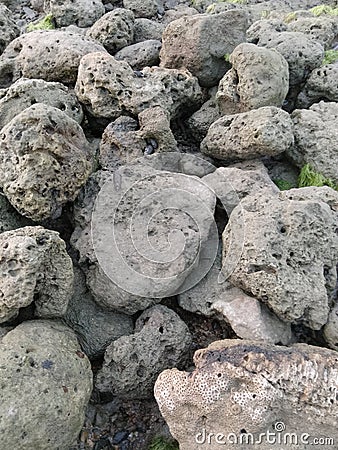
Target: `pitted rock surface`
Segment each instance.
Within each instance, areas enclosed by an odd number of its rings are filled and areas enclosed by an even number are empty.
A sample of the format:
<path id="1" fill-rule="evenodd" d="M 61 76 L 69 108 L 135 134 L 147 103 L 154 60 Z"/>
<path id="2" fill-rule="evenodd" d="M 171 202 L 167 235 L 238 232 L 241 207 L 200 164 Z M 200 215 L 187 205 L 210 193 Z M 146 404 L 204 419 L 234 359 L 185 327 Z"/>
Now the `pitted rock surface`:
<path id="1" fill-rule="evenodd" d="M 1 130 L 0 145 L 1 163 L 0 161 L 1 186 L 5 194 L 14 207 L 23 215 L 34 220 L 42 220 L 51 217 L 57 218 L 61 213 L 62 208 L 67 202 L 75 199 L 81 187 L 86 181 L 92 169 L 92 156 L 89 145 L 80 125 L 60 110 L 44 104 L 38 103 L 26 109 L 15 117 Z"/>
<path id="2" fill-rule="evenodd" d="M 62 27 L 74 24 L 80 27 L 89 27 L 95 22 L 104 14 L 105 10 L 104 6 L 101 0 L 64 0 L 61 2 L 58 0 L 44 0 L 44 10 L 46 14 L 51 14 L 55 21 L 58 27 Z"/>

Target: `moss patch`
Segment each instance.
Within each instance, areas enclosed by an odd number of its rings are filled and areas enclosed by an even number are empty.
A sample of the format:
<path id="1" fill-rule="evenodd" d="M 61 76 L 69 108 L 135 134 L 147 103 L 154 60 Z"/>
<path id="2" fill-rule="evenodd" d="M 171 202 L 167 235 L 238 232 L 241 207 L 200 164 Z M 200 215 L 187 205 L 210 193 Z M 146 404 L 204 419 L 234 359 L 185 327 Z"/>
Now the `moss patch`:
<path id="1" fill-rule="evenodd" d="M 301 170 L 298 180 L 298 187 L 317 186 L 317 187 L 328 186 L 338 191 L 338 186 L 332 179 L 328 178 L 317 172 L 308 164 L 305 164 Z"/>
<path id="2" fill-rule="evenodd" d="M 159 436 L 154 438 L 148 450 L 179 450 L 179 448 L 178 444 L 168 440 L 163 437 Z"/>
<path id="3" fill-rule="evenodd" d="M 325 53 L 324 58 L 322 62 L 323 65 L 330 64 L 331 64 L 337 61 L 338 59 L 338 50 L 326 50 Z"/>
<path id="4" fill-rule="evenodd" d="M 320 5 L 310 9 L 310 11 L 314 16 L 329 15 L 334 16 L 338 16 L 338 8 L 334 8 L 330 6 L 326 5 Z"/>
<path id="5" fill-rule="evenodd" d="M 296 187 L 289 182 L 289 181 L 282 179 L 275 179 L 273 181 L 281 191 L 288 190 L 293 188 Z"/>
<path id="6" fill-rule="evenodd" d="M 51 14 L 50 14 L 46 16 L 41 20 L 38 23 L 34 24 L 32 23 L 28 25 L 27 30 L 29 32 L 37 30 L 48 30 L 55 29 L 54 23 L 53 22 L 53 18 Z"/>

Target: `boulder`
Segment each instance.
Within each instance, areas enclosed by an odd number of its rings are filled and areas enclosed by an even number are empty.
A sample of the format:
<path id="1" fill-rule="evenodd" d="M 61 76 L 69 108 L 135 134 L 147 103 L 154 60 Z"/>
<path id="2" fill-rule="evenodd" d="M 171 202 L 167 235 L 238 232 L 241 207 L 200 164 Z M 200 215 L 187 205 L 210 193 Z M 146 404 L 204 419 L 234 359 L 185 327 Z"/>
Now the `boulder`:
<path id="1" fill-rule="evenodd" d="M 2 445 L 4 449 L 14 448 L 18 450 L 34 449 L 46 450 L 69 449 L 77 437 L 83 425 L 85 414 L 85 409 L 89 400 L 92 388 L 92 374 L 90 364 L 87 358 L 81 351 L 74 333 L 67 327 L 59 323 L 51 321 L 27 321 L 5 335 L 1 341 L 0 354 L 0 381 L 1 385 L 0 418 L 0 429 L 2 437 Z"/>
<path id="2" fill-rule="evenodd" d="M 294 32 L 300 32 L 306 34 L 316 42 L 319 42 L 326 50 L 331 49 L 337 37 L 338 31 L 337 21 L 335 17 L 323 16 L 321 17 L 300 17 L 295 20 L 290 22 L 288 26 L 289 31 Z"/>
<path id="3" fill-rule="evenodd" d="M 15 117 L 0 131 L 0 184 L 5 194 L 11 203 L 21 214 L 36 221 L 60 216 L 62 208 L 66 203 L 75 199 L 81 187 L 86 181 L 92 168 L 92 156 L 89 146 L 82 129 L 77 122 L 58 109 L 39 103 L 26 109 Z"/>
<path id="4" fill-rule="evenodd" d="M 101 392 L 111 392 L 117 396 L 128 399 L 146 399 L 152 396 L 155 379 L 164 368 L 170 368 L 185 362 L 191 343 L 191 336 L 187 326 L 175 312 L 164 306 L 158 305 L 143 312 L 136 322 L 135 334 L 128 336 L 123 336 L 112 343 L 108 348 L 105 354 L 105 359 L 102 369 L 97 373 L 96 388 Z"/>
<path id="5" fill-rule="evenodd" d="M 192 372 L 182 372 L 176 369 L 166 370 L 160 374 L 155 384 L 155 398 L 174 438 L 178 440 L 181 450 L 203 449 L 217 450 L 222 447 L 227 449 L 246 448 L 261 448 L 265 450 L 271 450 L 271 442 L 279 442 L 279 448 L 291 449 L 296 447 L 302 450 L 310 448 L 314 438 L 332 438 L 331 444 L 338 439 L 336 424 L 337 410 L 337 353 L 328 349 L 301 344 L 285 347 L 260 343 L 250 340 L 225 340 L 214 342 L 205 349 L 196 352 L 194 358 L 196 369 Z M 295 440 L 290 441 L 290 436 L 296 436 L 298 444 L 294 444 Z"/>
<path id="6" fill-rule="evenodd" d="M 223 255 L 227 262 L 226 271 L 232 257 L 228 250 L 233 239 L 243 251 L 239 259 L 235 253 L 237 263 L 229 279 L 233 284 L 264 303 L 282 320 L 292 323 L 301 323 L 315 330 L 319 329 L 327 322 L 330 304 L 332 300 L 332 283 L 337 281 L 334 271 L 338 258 L 338 238 L 336 232 L 337 212 L 332 209 L 329 204 L 317 197 L 311 198 L 305 192 L 303 200 L 291 197 L 289 191 L 283 191 L 277 196 L 272 196 L 265 192 L 247 196 L 233 211 L 223 234 Z"/>
<path id="7" fill-rule="evenodd" d="M 332 102 L 338 102 L 338 87 L 337 83 L 338 73 L 338 64 L 328 64 L 330 65 L 325 65 L 312 71 L 301 91 L 298 96 L 296 104 L 297 108 L 302 109 L 308 109 L 313 104 L 321 101 Z"/>
<path id="8" fill-rule="evenodd" d="M 136 115 L 148 108 L 159 106 L 167 110 L 172 118 L 178 117 L 185 111 L 198 107 L 202 97 L 201 90 L 196 79 L 188 71 L 153 67 L 145 67 L 142 72 L 134 72 L 130 66 L 125 61 L 117 61 L 114 57 L 107 54 L 97 52 L 85 56 L 81 61 L 75 91 L 80 101 L 84 104 L 91 115 L 98 118 L 103 118 L 114 120 L 124 114 Z"/>
<path id="9" fill-rule="evenodd" d="M 221 117 L 221 113 L 215 100 L 215 94 L 210 99 L 205 102 L 200 109 L 190 116 L 186 123 L 194 138 L 200 143 L 206 136 L 210 126 L 217 120 Z"/>
<path id="10" fill-rule="evenodd" d="M 73 92 L 61 83 L 47 82 L 41 79 L 30 79 L 22 78 L 17 81 L 6 90 L 5 94 L 0 100 L 0 130 L 17 115 L 27 108 L 36 103 L 42 103 L 59 109 L 81 125 L 83 118 L 83 113 L 82 108 Z"/>
<path id="11" fill-rule="evenodd" d="M 162 34 L 165 27 L 162 23 L 156 22 L 146 18 L 136 18 L 134 24 L 134 43 L 137 43 L 148 40 L 157 40 L 162 41 Z"/>
<path id="12" fill-rule="evenodd" d="M 275 50 L 259 47 L 253 44 L 244 43 L 237 46 L 230 56 L 230 60 L 232 67 L 220 81 L 216 98 L 222 114 L 232 114 L 258 108 L 265 106 L 274 106 L 281 107 L 285 99 L 289 89 L 289 78 L 288 65 L 284 57 Z"/>
<path id="13" fill-rule="evenodd" d="M 73 273 L 72 262 L 66 251 L 66 245 L 56 232 L 47 230 L 42 227 L 25 227 L 11 231 L 7 231 L 0 234 L 0 268 L 1 272 L 0 285 L 0 322 L 5 322 L 18 314 L 19 309 L 35 303 L 35 316 L 44 318 L 61 317 L 66 311 L 68 302 L 72 295 L 73 283 Z"/>
<path id="14" fill-rule="evenodd" d="M 58 0 L 44 0 L 44 10 L 46 14 L 51 14 L 58 27 L 63 27 L 74 24 L 80 27 L 90 27 L 95 22 L 104 14 L 105 10 L 104 6 L 101 0 L 66 0 L 61 2 Z"/>
<path id="15" fill-rule="evenodd" d="M 211 125 L 206 136 L 201 144 L 201 151 L 206 154 L 215 158 L 228 161 L 239 160 L 253 159 L 265 156 L 274 156 L 282 153 L 289 149 L 294 141 L 293 134 L 292 121 L 288 113 L 276 107 L 269 107 L 267 106 L 239 114 L 223 116 Z"/>
<path id="16" fill-rule="evenodd" d="M 132 11 L 136 18 L 151 18 L 157 15 L 157 13 L 161 6 L 161 0 L 123 0 L 123 4 L 124 8 Z"/>
<path id="17" fill-rule="evenodd" d="M 338 305 L 336 302 L 330 312 L 327 324 L 324 326 L 323 331 L 324 338 L 327 343 L 329 347 L 337 351 L 338 349 Z"/>
<path id="18" fill-rule="evenodd" d="M 125 61 L 135 70 L 140 70 L 146 67 L 155 66 L 159 64 L 159 57 L 161 46 L 162 46 L 161 41 L 155 40 L 147 40 L 142 42 L 131 45 L 122 49 L 114 55 L 116 59 Z"/>
<path id="19" fill-rule="evenodd" d="M 87 36 L 97 41 L 105 47 L 109 53 L 113 54 L 124 47 L 128 46 L 133 42 L 134 34 L 134 16 L 132 12 L 126 9 L 118 8 L 104 15 L 96 22 L 93 25 L 87 32 Z"/>
<path id="20" fill-rule="evenodd" d="M 13 14 L 5 5 L 0 2 L 0 15 L 1 19 L 0 24 L 0 55 L 2 54 L 8 44 L 17 37 L 20 33 L 20 29 L 16 24 L 15 19 Z"/>
<path id="21" fill-rule="evenodd" d="M 162 67 L 178 69 L 186 68 L 197 77 L 202 86 L 215 86 L 229 68 L 229 64 L 225 60 L 224 55 L 233 51 L 237 45 L 246 40 L 245 35 L 247 27 L 247 17 L 244 11 L 239 11 L 233 10 L 222 14 L 213 15 L 201 14 L 189 16 L 185 16 L 170 23 L 164 31 L 162 48 L 160 54 Z"/>
<path id="22" fill-rule="evenodd" d="M 24 34 L 15 39 L 8 45 L 3 53 L 0 57 L 0 88 L 6 88 L 22 77 L 38 79 L 40 78 L 46 81 L 57 81 L 67 84 L 71 84 L 75 83 L 79 64 L 82 57 L 88 53 L 98 51 L 105 52 L 105 48 L 77 33 L 57 30 L 39 30 Z"/>
<path id="23" fill-rule="evenodd" d="M 337 132 L 338 124 L 338 103 L 321 101 L 320 103 L 313 104 L 309 110 L 303 109 L 294 111 L 291 115 L 293 122 L 295 140 L 294 145 L 287 150 L 288 157 L 301 169 L 307 163 L 317 172 L 328 178 L 338 183 L 338 173 L 337 169 L 338 161 L 338 136 Z"/>

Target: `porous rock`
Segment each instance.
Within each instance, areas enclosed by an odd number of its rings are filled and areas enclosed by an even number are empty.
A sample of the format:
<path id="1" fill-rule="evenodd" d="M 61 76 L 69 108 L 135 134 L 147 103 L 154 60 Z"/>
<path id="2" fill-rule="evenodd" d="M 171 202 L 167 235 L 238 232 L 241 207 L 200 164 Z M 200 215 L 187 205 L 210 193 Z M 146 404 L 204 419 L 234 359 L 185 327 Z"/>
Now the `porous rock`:
<path id="1" fill-rule="evenodd" d="M 106 348 L 115 340 L 122 336 L 131 334 L 133 330 L 133 323 L 131 318 L 123 314 L 119 314 L 102 308 L 95 302 L 86 284 L 85 275 L 79 267 L 74 266 L 74 293 L 68 304 L 68 308 L 63 318 L 67 325 L 72 328 L 75 332 L 81 345 L 82 349 L 89 358 L 96 358 L 103 354 Z"/>
<path id="2" fill-rule="evenodd" d="M 57 81 L 67 84 L 71 84 L 75 83 L 79 64 L 82 57 L 88 53 L 98 51 L 105 52 L 105 48 L 95 42 L 84 37 L 77 33 L 57 30 L 39 30 L 24 34 L 13 40 L 6 48 L 0 58 L 0 87 L 3 88 L 9 87 L 15 81 L 22 77 L 33 78 L 40 78 L 46 81 Z"/>
<path id="3" fill-rule="evenodd" d="M 270 49 L 274 49 L 284 57 L 288 64 L 289 70 L 289 83 L 290 87 L 296 86 L 304 82 L 307 78 L 312 70 L 318 67 L 320 67 L 324 56 L 324 48 L 320 43 L 312 39 L 303 33 L 286 31 L 281 33 L 276 32 L 269 35 L 265 34 L 258 40 L 258 45 Z"/>
<path id="4" fill-rule="evenodd" d="M 85 409 L 89 400 L 92 388 L 92 374 L 89 361 L 81 351 L 75 335 L 68 327 L 53 321 L 26 321 L 4 336 L 1 343 L 0 360 L 1 399 L 0 406 L 0 428 L 3 448 L 14 448 L 18 450 L 24 450 L 30 448 L 38 448 L 42 450 L 53 450 L 70 448 L 80 431 L 84 421 Z"/>
<path id="5" fill-rule="evenodd" d="M 76 93 L 80 101 L 85 104 L 88 110 L 93 117 L 106 118 L 113 120 L 126 113 L 136 115 L 145 109 L 158 106 L 168 110 L 172 118 L 178 117 L 183 112 L 197 107 L 202 97 L 201 90 L 196 79 L 188 71 L 153 67 L 145 67 L 141 73 L 135 73 L 125 61 L 117 61 L 114 57 L 104 53 L 97 52 L 87 55 L 81 60 L 77 82 L 75 88 Z"/>
<path id="6" fill-rule="evenodd" d="M 337 387 L 337 352 L 323 348 L 299 344 L 288 347 L 260 343 L 250 340 L 224 340 L 214 342 L 205 349 L 196 352 L 194 358 L 196 369 L 192 372 L 182 372 L 176 369 L 166 370 L 160 374 L 155 384 L 155 398 L 174 438 L 178 440 L 181 450 L 211 449 L 215 450 L 221 447 L 229 449 L 246 448 L 253 442 L 254 447 L 271 450 L 271 436 L 291 432 L 303 437 L 305 432 L 308 440 L 299 444 L 299 448 L 304 450 L 310 447 L 313 437 L 331 436 L 334 440 L 338 438 L 336 426 L 337 402 L 335 395 Z M 283 448 L 293 448 L 288 442 Z"/>
<path id="7" fill-rule="evenodd" d="M 338 159 L 338 104 L 334 102 L 322 102 L 313 104 L 309 110 L 303 109 L 294 111 L 291 115 L 293 121 L 295 142 L 294 145 L 287 150 L 287 154 L 296 165 L 301 168 L 305 164 L 310 164 L 314 170 L 331 179 L 338 183 L 338 173 L 337 169 Z"/>
<path id="8" fill-rule="evenodd" d="M 288 65 L 284 57 L 275 50 L 256 46 L 257 45 L 246 43 L 239 44 L 230 56 L 230 60 L 232 67 L 220 81 L 216 98 L 222 114 L 231 114 L 250 110 L 265 106 L 274 106 L 281 107 L 289 89 L 289 78 Z"/>
<path id="9" fill-rule="evenodd" d="M 233 10 L 222 14 L 213 15 L 201 14 L 190 16 L 185 16 L 170 23 L 164 31 L 162 38 L 163 43 L 160 55 L 161 59 L 161 66 L 165 67 L 178 69 L 185 68 L 198 78 L 201 86 L 215 86 L 225 73 L 229 66 L 224 57 L 225 53 L 231 53 L 237 45 L 246 40 L 245 35 L 247 24 L 247 18 L 245 12 Z"/>
<path id="10" fill-rule="evenodd" d="M 0 234 L 1 269 L 0 290 L 0 322 L 4 322 L 16 316 L 20 308 L 25 307 L 35 301 L 35 316 L 47 318 L 62 316 L 66 311 L 69 300 L 72 294 L 73 284 L 73 273 L 72 262 L 66 251 L 65 243 L 56 232 L 47 230 L 41 227 L 25 227 L 11 231 L 7 231 Z"/>
<path id="11" fill-rule="evenodd" d="M 124 48 L 114 55 L 117 60 L 123 60 L 127 62 L 133 69 L 141 69 L 147 66 L 155 66 L 159 64 L 159 57 L 161 46 L 162 46 L 161 41 L 155 40 L 147 40 Z"/>
<path id="12" fill-rule="evenodd" d="M 195 139 L 201 142 L 206 136 L 210 126 L 217 120 L 221 117 L 221 113 L 215 100 L 215 95 L 208 100 L 204 103 L 200 109 L 190 116 L 186 122 L 189 129 L 193 135 Z"/>
<path id="13" fill-rule="evenodd" d="M 0 15 L 1 19 L 0 24 L 0 56 L 8 44 L 19 35 L 20 31 L 19 27 L 16 25 L 15 20 L 13 14 L 5 5 L 0 2 Z"/>
<path id="14" fill-rule="evenodd" d="M 0 233 L 5 232 L 3 231 L 8 231 L 30 225 L 32 224 L 31 221 L 19 214 L 13 206 L 9 202 L 4 195 L 0 195 Z"/>
<path id="15" fill-rule="evenodd" d="M 181 364 L 186 358 L 191 342 L 191 336 L 187 326 L 175 312 L 162 305 L 157 305 L 142 313 L 136 323 L 135 334 L 128 336 L 123 336 L 112 343 L 106 351 L 104 365 L 97 375 L 96 386 L 101 392 L 110 392 L 123 398 L 134 399 L 148 398 L 152 395 L 154 382 L 159 373 L 165 368 L 170 368 Z"/>
<path id="16" fill-rule="evenodd" d="M 109 53 L 113 54 L 124 47 L 128 46 L 133 42 L 134 34 L 134 16 L 132 12 L 126 9 L 121 8 L 117 8 L 110 12 L 109 12 L 100 18 L 87 32 L 87 36 L 97 41 L 105 47 Z"/>
<path id="17" fill-rule="evenodd" d="M 288 113 L 276 107 L 269 107 L 267 106 L 243 113 L 223 116 L 211 125 L 206 136 L 201 144 L 201 151 L 206 154 L 215 158 L 227 160 L 227 161 L 236 160 L 254 159 L 263 156 L 275 156 L 285 151 L 292 145 L 294 140 L 293 136 L 292 121 Z"/>
<path id="18" fill-rule="evenodd" d="M 338 102 L 338 87 L 337 83 L 338 75 L 338 64 L 328 64 L 330 65 L 325 65 L 312 71 L 301 91 L 298 96 L 296 106 L 301 109 L 307 109 L 313 104 L 321 101 L 334 102 Z"/>
<path id="19" fill-rule="evenodd" d="M 147 40 L 157 40 L 161 41 L 163 31 L 165 27 L 162 23 L 156 22 L 146 18 L 136 18 L 134 24 L 134 43 L 138 43 Z"/>
<path id="20" fill-rule="evenodd" d="M 59 109 L 80 124 L 83 119 L 83 113 L 82 108 L 77 99 L 74 93 L 61 83 L 47 82 L 41 79 L 27 79 L 23 78 L 18 80 L 7 89 L 4 96 L 0 99 L 0 130 L 4 126 L 25 109 L 36 103 L 44 103 Z"/>
<path id="21" fill-rule="evenodd" d="M 23 215 L 34 220 L 41 220 L 51 217 L 57 218 L 61 213 L 62 208 L 66 203 L 75 199 L 81 187 L 86 181 L 92 168 L 92 157 L 89 145 L 79 124 L 60 110 L 44 104 L 38 103 L 26 109 L 15 117 L 1 130 L 0 145 L 1 163 L 0 161 L 1 186 L 5 194 L 13 206 Z"/>
<path id="22" fill-rule="evenodd" d="M 300 17 L 293 21 L 288 24 L 289 31 L 301 32 L 307 35 L 315 41 L 320 43 L 326 50 L 331 48 L 334 42 L 337 37 L 338 29 L 337 19 L 334 17 L 327 17 Z"/>
<path id="23" fill-rule="evenodd" d="M 105 10 L 104 6 L 101 0 L 66 0 L 61 2 L 58 0 L 44 0 L 44 10 L 46 14 L 51 14 L 58 27 L 63 27 L 74 24 L 80 27 L 90 27 L 95 22 L 104 14 Z"/>
<path id="24" fill-rule="evenodd" d="M 241 254 L 229 279 L 234 284 L 264 303 L 282 320 L 293 323 L 301 323 L 317 331 L 326 323 L 332 298 L 331 286 L 327 287 L 327 283 L 332 284 L 332 275 L 335 279 L 334 271 L 338 258 L 338 240 L 336 230 L 337 213 L 326 202 L 316 198 L 300 200 L 288 198 L 290 191 L 285 191 L 276 196 L 260 193 L 246 197 L 233 211 L 223 234 L 223 256 L 231 260 L 231 254 L 227 254 L 231 239 L 238 243 Z"/>
<path id="25" fill-rule="evenodd" d="M 123 0 L 123 7 L 130 10 L 134 13 L 135 17 L 142 18 L 151 18 L 157 15 L 158 10 L 160 7 L 160 0 Z"/>
<path id="26" fill-rule="evenodd" d="M 331 310 L 329 316 L 327 324 L 325 325 L 323 329 L 323 333 L 324 337 L 330 348 L 331 348 L 337 351 L 338 349 L 338 304 L 336 303 Z"/>
<path id="27" fill-rule="evenodd" d="M 191 7 L 185 4 L 178 4 L 173 7 L 173 9 L 167 9 L 165 10 L 163 18 L 162 17 L 163 24 L 167 25 L 171 22 L 185 16 L 190 16 L 198 14 L 198 10 L 193 7 Z"/>

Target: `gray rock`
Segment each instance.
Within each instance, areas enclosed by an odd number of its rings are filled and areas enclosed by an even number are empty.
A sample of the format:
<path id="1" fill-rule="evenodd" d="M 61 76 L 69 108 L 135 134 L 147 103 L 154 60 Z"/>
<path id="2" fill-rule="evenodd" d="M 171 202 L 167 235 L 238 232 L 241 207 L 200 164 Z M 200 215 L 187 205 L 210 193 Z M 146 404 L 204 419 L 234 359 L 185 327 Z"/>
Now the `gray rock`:
<path id="1" fill-rule="evenodd" d="M 201 86 L 215 86 L 225 73 L 229 66 L 224 57 L 225 53 L 231 53 L 238 44 L 245 41 L 245 34 L 247 27 L 247 18 L 245 12 L 232 10 L 222 14 L 214 15 L 200 15 L 186 16 L 172 22 L 165 29 L 163 35 L 163 43 L 160 55 L 161 59 L 161 66 L 165 67 L 178 69 L 185 68 L 198 78 Z M 226 34 L 223 30 L 227 30 Z"/>
<path id="2" fill-rule="evenodd" d="M 7 89 L 5 94 L 0 101 L 0 130 L 17 115 L 27 108 L 36 103 L 42 103 L 59 109 L 81 125 L 83 118 L 83 113 L 82 108 L 73 92 L 61 83 L 55 83 L 49 82 L 39 79 L 29 79 L 21 78 Z"/>
<path id="3" fill-rule="evenodd" d="M 162 34 L 165 27 L 162 23 L 160 23 L 144 18 L 136 18 L 134 24 L 134 43 L 141 42 L 147 40 L 157 40 L 162 41 Z"/>
<path id="4" fill-rule="evenodd" d="M 126 9 L 117 8 L 101 17 L 87 32 L 87 36 L 97 41 L 105 47 L 109 53 L 113 54 L 124 47 L 128 46 L 133 42 L 134 34 L 134 16 L 132 12 Z"/>
<path id="5" fill-rule="evenodd" d="M 275 344 L 289 344 L 292 338 L 291 326 L 277 318 L 266 306 L 256 299 L 247 295 L 242 292 L 229 301 L 225 300 L 219 300 L 212 304 L 212 308 L 223 315 L 224 319 L 228 322 L 237 336 L 243 339 L 250 339 Z"/>
<path id="6" fill-rule="evenodd" d="M 125 61 L 117 61 L 114 57 L 104 53 L 97 52 L 85 56 L 81 61 L 75 91 L 81 103 L 85 104 L 90 114 L 95 117 L 113 120 L 124 114 L 136 115 L 148 108 L 159 106 L 167 110 L 172 118 L 179 117 L 183 112 L 198 106 L 202 96 L 198 81 L 188 71 L 153 67 L 144 69 L 141 74 L 135 73 Z"/>
<path id="7" fill-rule="evenodd" d="M 44 0 L 44 10 L 46 14 L 51 14 L 53 17 L 58 27 L 68 26 L 74 24 L 80 27 L 90 27 L 95 22 L 104 14 L 105 10 L 104 6 L 101 0 L 66 0 L 61 2 L 58 0 Z"/>
<path id="8" fill-rule="evenodd" d="M 212 125 L 212 123 L 219 119 L 221 116 L 218 106 L 215 100 L 215 96 L 214 96 L 204 103 L 201 108 L 192 115 L 186 122 L 189 129 L 195 138 L 200 142 L 206 136 L 210 126 Z"/>
<path id="9" fill-rule="evenodd" d="M 303 109 L 294 111 L 291 115 L 294 125 L 295 145 L 287 150 L 287 154 L 296 165 L 301 168 L 305 164 L 310 164 L 313 169 L 326 177 L 330 178 L 338 183 L 338 174 L 337 170 L 338 158 L 338 104 L 334 102 L 322 102 L 311 105 L 309 110 Z"/>
<path id="10" fill-rule="evenodd" d="M 103 354 L 106 348 L 115 340 L 124 335 L 132 334 L 133 330 L 133 323 L 131 318 L 125 315 L 116 313 L 102 308 L 96 304 L 86 285 L 85 275 L 80 268 L 75 266 L 74 269 L 74 292 L 73 296 L 69 302 L 67 311 L 64 316 L 64 320 L 75 332 L 83 350 L 89 358 L 95 358 Z"/>
<path id="11" fill-rule="evenodd" d="M 337 351 L 338 349 L 338 304 L 336 303 L 331 310 L 329 316 L 327 324 L 324 326 L 323 330 L 323 334 L 326 341 L 330 348 L 331 348 Z"/>
<path id="12" fill-rule="evenodd" d="M 167 110 L 159 106 L 154 106 L 156 107 L 146 109 L 139 114 L 138 118 L 140 126 L 140 134 L 146 141 L 149 144 L 153 147 L 154 153 L 169 152 L 178 152 L 177 143 L 170 127 L 170 115 Z"/>
<path id="13" fill-rule="evenodd" d="M 72 294 L 73 282 L 73 270 L 71 260 L 67 253 L 65 244 L 56 232 L 47 230 L 41 227 L 26 227 L 11 231 L 7 231 L 0 234 L 0 246 L 1 260 L 0 269 L 1 273 L 0 284 L 0 322 L 4 322 L 16 316 L 20 308 L 25 307 L 35 301 L 35 316 L 49 318 L 62 316 L 66 311 L 69 300 Z"/>
<path id="14" fill-rule="evenodd" d="M 312 104 L 320 102 L 321 100 L 329 102 L 338 102 L 338 86 L 337 82 L 338 76 L 338 64 L 329 64 L 312 71 L 301 91 L 297 99 L 296 107 L 302 109 L 308 109 Z"/>
<path id="15" fill-rule="evenodd" d="M 284 152 L 294 143 L 292 121 L 288 113 L 276 107 L 272 107 L 266 106 L 251 111 L 233 115 L 225 115 L 211 125 L 206 136 L 201 144 L 201 151 L 210 156 L 228 161 L 238 160 L 253 159 L 263 156 L 274 156 Z"/>
<path id="16" fill-rule="evenodd" d="M 276 50 L 268 49 L 244 42 L 237 47 L 230 56 L 230 60 L 232 67 L 222 79 L 220 82 L 216 98 L 222 114 L 231 114 L 250 110 L 265 106 L 274 106 L 281 107 L 289 89 L 289 80 L 288 65 L 284 57 L 279 54 Z"/>
<path id="17" fill-rule="evenodd" d="M 194 358 L 196 369 L 192 372 L 182 372 L 176 369 L 166 370 L 160 374 L 155 384 L 155 396 L 162 415 L 168 424 L 173 437 L 179 441 L 180 450 L 191 450 L 204 449 L 217 450 L 221 447 L 232 450 L 249 447 L 256 449 L 271 450 L 271 439 L 280 439 L 284 450 L 295 448 L 295 444 L 290 444 L 290 436 L 296 436 L 299 440 L 296 448 L 303 450 L 310 449 L 314 438 L 329 437 L 336 441 L 338 437 L 336 424 L 337 410 L 337 353 L 328 349 L 301 344 L 285 347 L 261 343 L 251 340 L 224 340 L 212 343 L 207 348 L 196 352 Z M 244 429 L 249 440 L 243 439 Z"/>
<path id="18" fill-rule="evenodd" d="M 282 320 L 293 323 L 301 323 L 315 330 L 320 329 L 327 321 L 332 294 L 331 289 L 327 289 L 326 273 L 329 273 L 331 285 L 333 271 L 338 259 L 338 240 L 336 232 L 337 215 L 328 204 L 318 199 L 292 200 L 281 192 L 278 197 L 264 193 L 248 196 L 233 210 L 223 236 L 223 255 L 229 260 L 228 248 L 231 240 L 239 241 L 238 246 L 243 250 L 229 279 L 235 285 L 264 303 Z"/>
<path id="19" fill-rule="evenodd" d="M 167 25 L 171 22 L 186 16 L 192 16 L 198 14 L 198 10 L 193 7 L 190 7 L 184 4 L 178 4 L 172 9 L 167 9 L 164 14 L 163 19 L 162 17 L 163 24 Z"/>
<path id="20" fill-rule="evenodd" d="M 311 37 L 315 41 L 320 43 L 327 50 L 331 48 L 334 42 L 337 37 L 338 31 L 338 27 L 336 18 L 327 16 L 321 17 L 301 17 L 289 23 L 288 26 L 289 31 L 301 32 Z"/>
<path id="21" fill-rule="evenodd" d="M 92 157 L 88 143 L 79 124 L 58 109 L 39 103 L 26 109 L 15 117 L 1 130 L 0 147 L 0 184 L 5 194 L 13 206 L 23 215 L 34 220 L 42 220 L 51 217 L 55 218 L 60 215 L 63 205 L 75 199 L 81 187 L 86 181 L 92 168 Z"/>
<path id="22" fill-rule="evenodd" d="M 98 51 L 105 52 L 104 47 L 76 33 L 57 30 L 51 30 L 47 31 L 35 31 L 24 34 L 12 41 L 7 47 L 0 58 L 0 88 L 6 88 L 21 77 L 34 78 L 40 78 L 46 81 L 57 81 L 67 84 L 75 83 L 79 64 L 82 56 L 88 53 Z"/>
<path id="23" fill-rule="evenodd" d="M 159 373 L 165 368 L 170 368 L 180 364 L 186 360 L 191 342 L 191 337 L 187 326 L 176 313 L 162 305 L 157 305 L 144 312 L 136 322 L 135 334 L 128 336 L 124 336 L 113 342 L 106 351 L 104 365 L 97 375 L 96 386 L 101 392 L 111 392 L 120 397 L 130 399 L 136 399 L 148 398 L 152 395 L 154 382 Z"/>
<path id="24" fill-rule="evenodd" d="M 288 64 L 289 68 L 289 83 L 290 87 L 296 86 L 302 84 L 307 78 L 312 70 L 321 66 L 324 55 L 324 49 L 320 43 L 312 39 L 303 33 L 297 32 L 287 32 L 274 33 L 262 35 L 259 40 L 258 45 L 267 48 L 276 50 L 284 57 Z"/>
<path id="25" fill-rule="evenodd" d="M 16 210 L 8 201 L 2 193 L 0 196 L 0 233 L 3 233 L 4 231 L 8 231 L 30 225 L 32 224 L 31 221 L 19 214 Z"/>
<path id="26" fill-rule="evenodd" d="M 262 19 L 253 23 L 248 29 L 246 34 L 247 36 L 247 40 L 249 43 L 258 44 L 261 38 L 266 35 L 266 36 L 273 35 L 277 32 L 280 33 L 288 30 L 287 24 L 283 20 L 277 19 Z"/>
<path id="27" fill-rule="evenodd" d="M 19 35 L 20 31 L 19 27 L 16 24 L 13 14 L 5 5 L 0 2 L 0 15 L 1 19 L 0 24 L 0 55 L 2 54 L 8 44 Z"/>
<path id="28" fill-rule="evenodd" d="M 135 17 L 142 18 L 151 18 L 157 15 L 157 13 L 161 5 L 159 0 L 123 0 L 123 7 L 130 10 L 134 13 Z"/>
<path id="29" fill-rule="evenodd" d="M 92 374 L 89 361 L 81 351 L 78 343 L 74 334 L 68 327 L 53 321 L 27 321 L 5 335 L 1 342 L 0 357 L 0 381 L 2 386 L 0 408 L 0 429 L 2 437 L 2 445 L 4 449 L 14 448 L 18 450 L 32 449 L 47 450 L 68 449 L 77 437 L 83 425 L 85 414 L 85 409 L 89 400 L 92 388 Z"/>
<path id="30" fill-rule="evenodd" d="M 118 60 L 123 60 L 127 62 L 133 69 L 141 69 L 147 66 L 149 67 L 158 65 L 160 60 L 159 56 L 161 47 L 162 46 L 161 41 L 155 40 L 149 40 L 128 46 L 116 53 L 115 58 Z"/>

